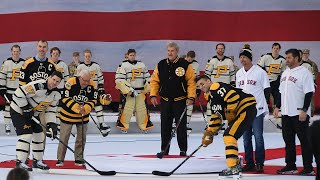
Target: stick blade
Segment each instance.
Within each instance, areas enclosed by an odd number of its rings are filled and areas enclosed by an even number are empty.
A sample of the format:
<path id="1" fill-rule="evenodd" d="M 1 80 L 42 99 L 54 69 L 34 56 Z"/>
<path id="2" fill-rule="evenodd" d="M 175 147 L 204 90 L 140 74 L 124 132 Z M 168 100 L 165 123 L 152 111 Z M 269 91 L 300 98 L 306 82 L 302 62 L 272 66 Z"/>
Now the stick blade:
<path id="1" fill-rule="evenodd" d="M 169 176 L 173 173 L 167 172 L 157 171 L 153 171 L 152 173 L 153 175 L 162 176 Z"/>
<path id="2" fill-rule="evenodd" d="M 97 171 L 100 175 L 105 176 L 109 176 L 116 175 L 116 171 Z"/>

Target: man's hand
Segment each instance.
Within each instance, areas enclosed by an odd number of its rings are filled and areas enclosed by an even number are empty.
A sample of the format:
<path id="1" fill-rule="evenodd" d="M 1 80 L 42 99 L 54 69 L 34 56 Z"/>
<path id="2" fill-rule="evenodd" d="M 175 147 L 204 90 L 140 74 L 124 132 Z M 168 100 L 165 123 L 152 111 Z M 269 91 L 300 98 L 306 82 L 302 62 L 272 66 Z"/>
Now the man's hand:
<path id="1" fill-rule="evenodd" d="M 151 97 L 150 100 L 154 107 L 156 107 L 157 104 L 158 106 L 157 97 Z"/>
<path id="2" fill-rule="evenodd" d="M 186 101 L 186 105 L 192 105 L 193 104 L 193 100 L 191 99 L 187 99 Z"/>
<path id="3" fill-rule="evenodd" d="M 277 118 L 279 117 L 279 110 L 280 112 L 279 108 L 276 107 L 273 112 L 274 117 Z"/>
<path id="4" fill-rule="evenodd" d="M 209 145 L 213 142 L 213 137 L 214 139 L 213 134 L 213 132 L 209 131 L 210 130 L 205 130 L 202 138 L 202 143 L 203 147 L 207 147 Z"/>
<path id="5" fill-rule="evenodd" d="M 34 114 L 34 112 L 32 106 L 27 106 L 29 107 L 26 107 L 22 109 L 23 113 L 23 115 L 26 119 L 30 120 Z"/>
<path id="6" fill-rule="evenodd" d="M 299 115 L 299 121 L 306 121 L 307 117 L 307 113 L 305 111 L 301 111 Z"/>
<path id="7" fill-rule="evenodd" d="M 46 135 L 47 137 L 51 138 L 55 138 L 57 134 L 57 124 L 52 122 L 50 122 L 46 124 L 46 130 L 47 128 Z"/>
<path id="8" fill-rule="evenodd" d="M 78 108 L 80 114 L 84 115 L 85 113 L 85 109 L 83 104 L 80 104 Z"/>

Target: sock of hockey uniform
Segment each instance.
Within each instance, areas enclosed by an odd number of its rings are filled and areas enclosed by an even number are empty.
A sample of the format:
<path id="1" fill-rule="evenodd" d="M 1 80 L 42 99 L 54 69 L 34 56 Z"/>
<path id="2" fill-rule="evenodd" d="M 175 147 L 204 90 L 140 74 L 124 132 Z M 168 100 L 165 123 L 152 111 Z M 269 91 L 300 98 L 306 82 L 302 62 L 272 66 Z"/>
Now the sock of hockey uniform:
<path id="1" fill-rule="evenodd" d="M 43 144 L 44 140 L 45 136 L 44 136 L 43 132 L 39 132 L 41 133 L 33 133 L 32 148 L 33 154 L 33 158 L 37 160 L 41 160 L 43 159 L 44 147 L 44 142 Z"/>
<path id="2" fill-rule="evenodd" d="M 5 124 L 10 124 L 11 120 L 10 109 L 10 105 L 7 105 L 6 103 L 5 107 L 4 116 L 4 120 Z"/>
<path id="3" fill-rule="evenodd" d="M 236 165 L 237 165 L 238 159 L 238 148 L 237 141 L 233 136 L 227 135 L 225 136 L 223 136 L 223 138 L 225 146 L 226 162 L 228 167 L 232 167 Z"/>
<path id="4" fill-rule="evenodd" d="M 28 156 L 30 147 L 30 143 L 32 138 L 32 134 L 23 134 L 25 135 L 21 135 L 18 140 L 16 146 L 17 159 L 21 161 L 21 162 L 25 162 Z"/>

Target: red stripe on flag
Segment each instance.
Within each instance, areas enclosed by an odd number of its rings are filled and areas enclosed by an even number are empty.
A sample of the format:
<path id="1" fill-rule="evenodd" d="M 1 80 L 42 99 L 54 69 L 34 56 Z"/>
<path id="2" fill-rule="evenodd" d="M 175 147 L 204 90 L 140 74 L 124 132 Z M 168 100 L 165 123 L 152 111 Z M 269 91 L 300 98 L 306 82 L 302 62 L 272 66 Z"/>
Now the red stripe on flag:
<path id="1" fill-rule="evenodd" d="M 246 12 L 224 12 L 202 11 L 180 10 L 160 10 L 158 11 L 116 12 L 75 12 L 67 11 L 22 13 L 10 14 L 0 14 L 0 22 L 2 23 L 0 43 L 37 41 L 35 40 L 44 39 L 52 41 L 87 41 L 116 42 L 146 40 L 165 40 L 169 39 L 182 40 L 223 41 L 231 42 L 254 41 L 320 41 L 320 24 L 316 22 L 320 19 L 320 10 L 310 11 L 268 11 Z"/>

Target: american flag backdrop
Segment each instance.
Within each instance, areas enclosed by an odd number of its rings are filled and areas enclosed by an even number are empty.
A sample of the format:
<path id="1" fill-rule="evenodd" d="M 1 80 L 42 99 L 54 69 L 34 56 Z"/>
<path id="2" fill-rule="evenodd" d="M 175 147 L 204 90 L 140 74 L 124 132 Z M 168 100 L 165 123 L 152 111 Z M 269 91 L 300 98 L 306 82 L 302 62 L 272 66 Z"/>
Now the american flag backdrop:
<path id="1" fill-rule="evenodd" d="M 235 63 L 239 65 L 238 54 L 244 43 L 249 43 L 252 49 L 255 63 L 262 54 L 270 52 L 272 43 L 279 42 L 282 46 L 281 54 L 284 55 L 284 51 L 289 48 L 310 49 L 310 58 L 320 64 L 320 0 L 176 0 L 0 0 L 0 57 L 4 59 L 10 56 L 10 47 L 17 42 L 22 48 L 22 58 L 36 55 L 36 41 L 40 39 L 49 40 L 49 48 L 56 46 L 62 50 L 61 58 L 69 64 L 72 60 L 72 52 L 87 49 L 91 49 L 93 53 L 93 60 L 100 64 L 104 72 L 115 72 L 117 67 L 123 59 L 125 51 L 130 48 L 136 49 L 138 59 L 146 63 L 148 69 L 153 69 L 158 61 L 166 57 L 166 44 L 171 41 L 177 42 L 181 46 L 180 54 L 185 54 L 190 50 L 195 50 L 200 64 L 200 69 L 204 70 L 207 59 L 215 54 L 215 44 L 223 41 L 226 45 L 226 55 L 235 57 Z"/>

